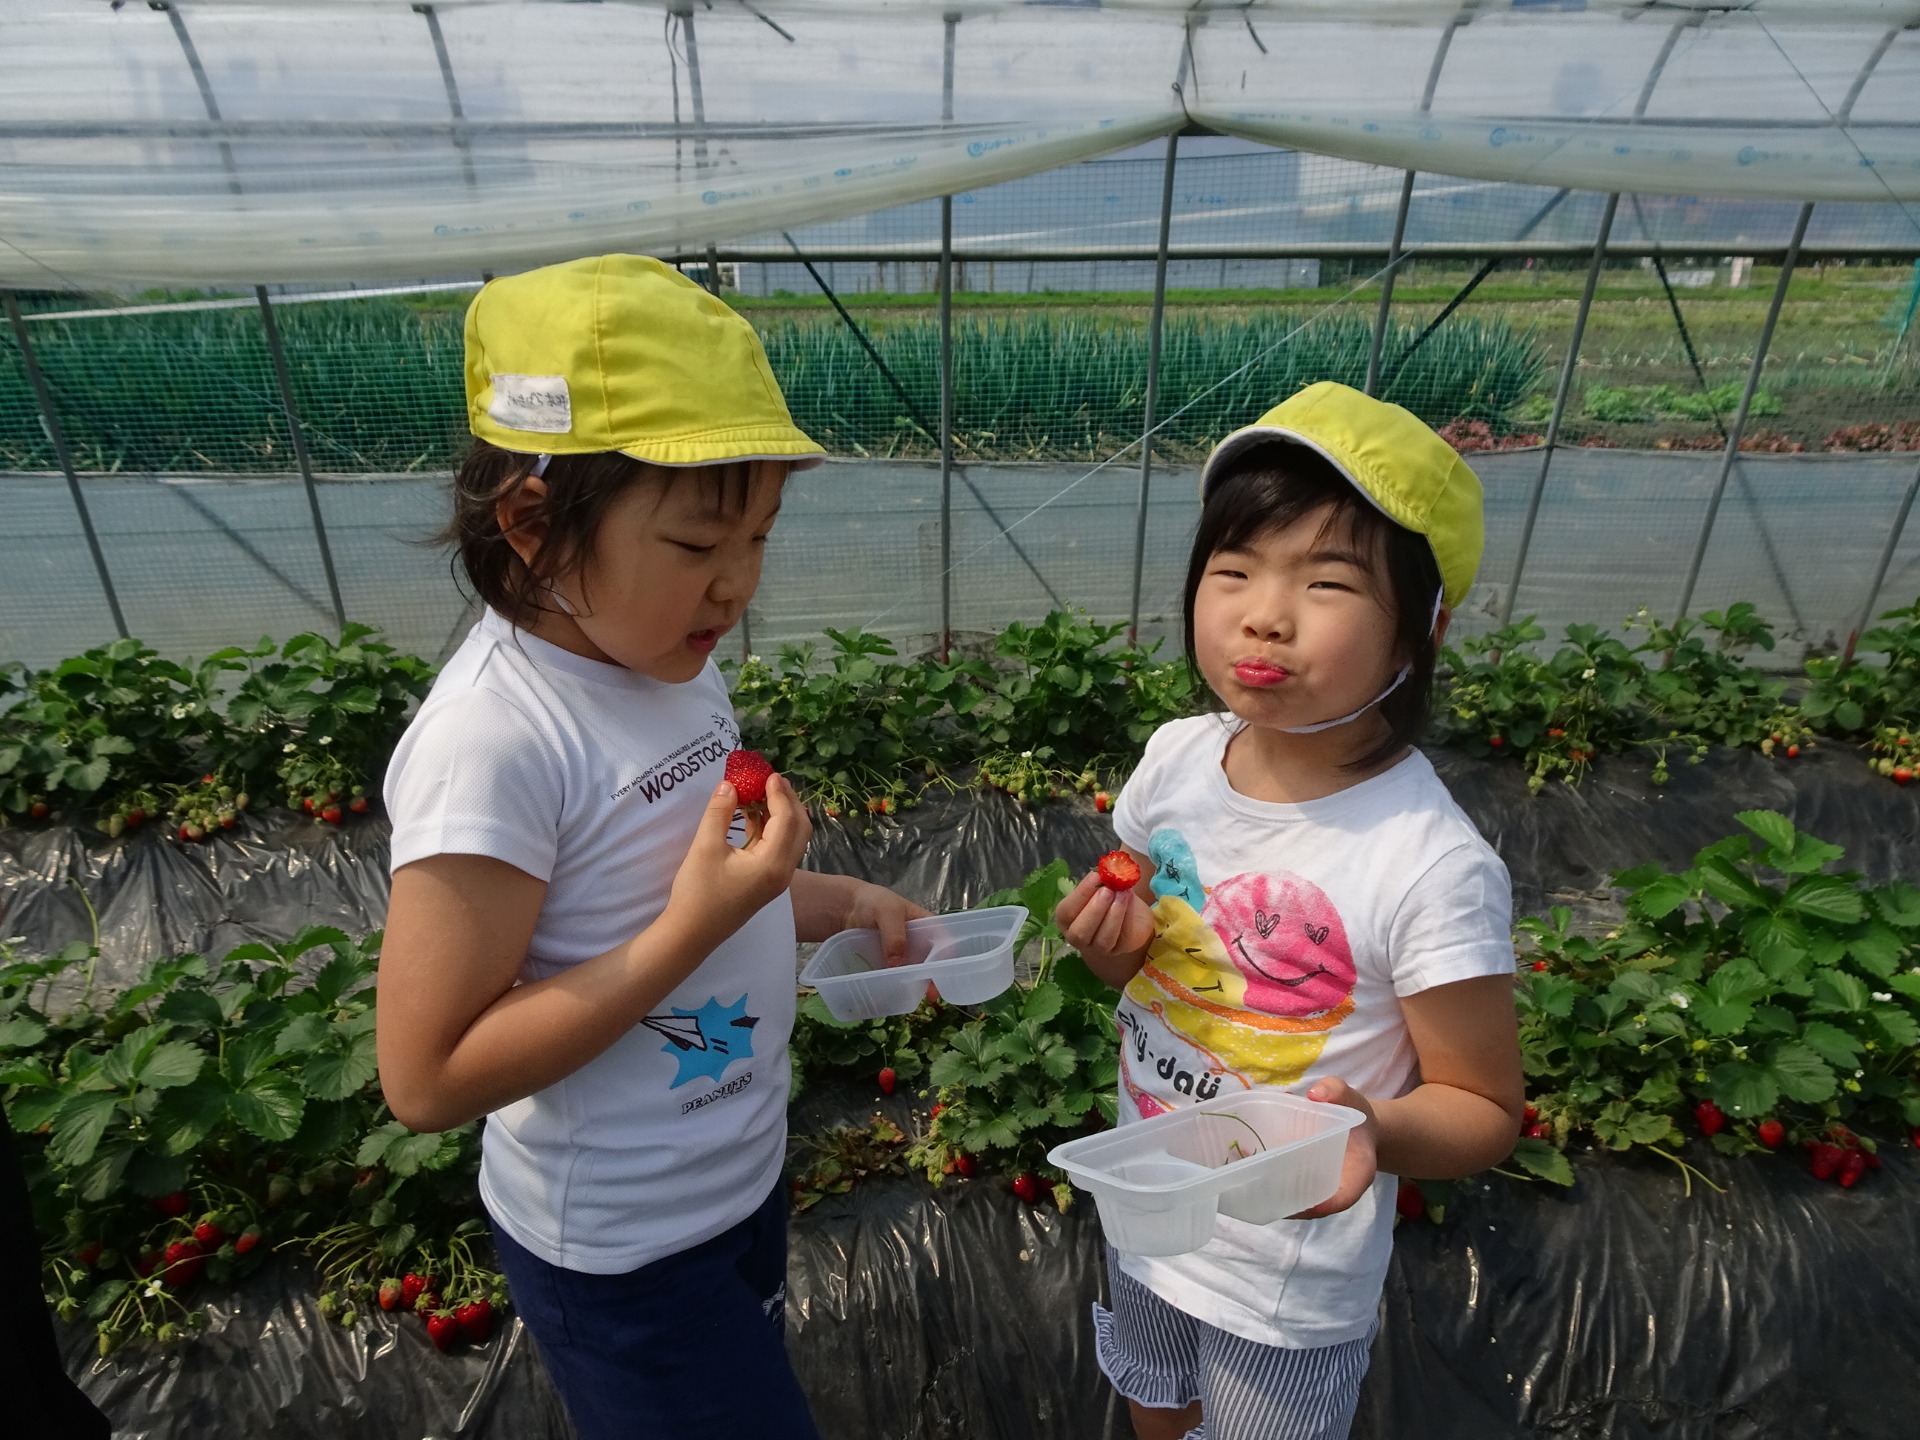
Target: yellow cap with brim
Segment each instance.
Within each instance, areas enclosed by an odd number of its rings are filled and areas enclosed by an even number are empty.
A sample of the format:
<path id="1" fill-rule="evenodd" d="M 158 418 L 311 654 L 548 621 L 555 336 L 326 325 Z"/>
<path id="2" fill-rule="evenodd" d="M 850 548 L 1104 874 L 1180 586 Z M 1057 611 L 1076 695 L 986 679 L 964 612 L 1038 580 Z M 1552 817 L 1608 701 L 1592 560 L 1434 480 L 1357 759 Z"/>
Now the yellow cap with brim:
<path id="1" fill-rule="evenodd" d="M 826 451 L 795 425 L 755 332 L 742 316 L 667 265 L 651 257 L 615 254 L 568 262 L 490 281 L 472 302 L 465 320 L 465 381 L 469 427 L 474 436 L 513 452 L 569 455 L 614 451 L 661 466 L 693 466 L 757 459 L 781 460 L 800 468 L 820 463 Z"/>
<path id="2" fill-rule="evenodd" d="M 1261 443 L 1286 442 L 1307 446 L 1331 463 L 1384 515 L 1427 539 L 1440 569 L 1444 603 L 1451 609 L 1465 599 L 1476 577 L 1484 546 L 1483 491 L 1477 476 L 1452 447 L 1411 412 L 1333 381 L 1313 383 L 1264 414 L 1256 423 L 1227 435 L 1211 452 L 1200 476 L 1202 500 L 1235 458 Z"/>

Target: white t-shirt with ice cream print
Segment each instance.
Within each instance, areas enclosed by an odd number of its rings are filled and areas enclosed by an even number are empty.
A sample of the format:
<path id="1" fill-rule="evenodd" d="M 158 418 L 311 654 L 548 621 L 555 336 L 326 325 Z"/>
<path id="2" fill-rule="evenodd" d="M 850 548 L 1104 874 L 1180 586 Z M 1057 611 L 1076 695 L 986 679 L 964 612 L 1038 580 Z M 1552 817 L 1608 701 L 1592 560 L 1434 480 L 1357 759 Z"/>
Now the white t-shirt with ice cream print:
<path id="1" fill-rule="evenodd" d="M 1271 1086 L 1301 1092 L 1321 1077 L 1338 1076 L 1371 1097 L 1398 1097 L 1418 1084 L 1417 1062 L 1399 999 L 1442 984 L 1514 971 L 1510 880 L 1504 866 L 1417 750 L 1387 771 L 1325 798 L 1293 805 L 1255 800 L 1232 790 L 1222 766 L 1226 745 L 1242 723 L 1226 714 L 1174 721 L 1155 732 L 1113 812 L 1119 839 L 1152 860 L 1156 939 L 1116 1009 L 1121 1051 L 1119 1112 L 1122 1125 L 1240 1088 Z M 1383 1174 L 1354 1207 L 1329 1218 L 1254 1226 L 1221 1215 L 1207 1247 L 1166 1259 L 1121 1254 L 1120 1266 L 1180 1310 L 1236 1335 L 1274 1346 L 1311 1349 L 1369 1335 L 1390 1256 L 1396 1177 Z"/>

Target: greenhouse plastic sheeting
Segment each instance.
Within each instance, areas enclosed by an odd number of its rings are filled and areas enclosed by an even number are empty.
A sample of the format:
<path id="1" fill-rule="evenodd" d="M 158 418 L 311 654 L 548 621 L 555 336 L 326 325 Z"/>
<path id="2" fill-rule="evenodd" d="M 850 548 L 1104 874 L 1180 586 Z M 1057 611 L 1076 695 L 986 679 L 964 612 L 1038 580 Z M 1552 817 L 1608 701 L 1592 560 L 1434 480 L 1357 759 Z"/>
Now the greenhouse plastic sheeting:
<path id="1" fill-rule="evenodd" d="M 29 951 L 49 951 L 90 934 L 89 907 L 99 917 L 102 983 L 124 984 L 152 959 L 189 950 L 216 954 L 245 941 L 287 938 L 307 924 L 329 924 L 359 935 L 383 926 L 388 888 L 387 823 L 376 815 L 336 829 L 275 809 L 245 816 L 239 828 L 192 847 L 148 831 L 110 843 L 100 833 L 64 825 L 0 829 L 0 935 L 19 936 Z M 1737 830 L 1739 811 L 1773 808 L 1846 851 L 1846 863 L 1875 880 L 1920 876 L 1920 792 L 1899 789 L 1868 770 L 1848 748 L 1816 749 L 1793 763 L 1747 751 L 1714 750 L 1699 766 L 1675 755 L 1669 785 L 1656 788 L 1648 776 L 1651 760 L 1608 758 L 1580 788 L 1555 783 L 1537 797 L 1526 793 L 1523 766 L 1436 747 L 1431 753 L 1444 782 L 1505 861 L 1513 879 L 1516 917 L 1565 902 L 1591 918 L 1613 913 L 1609 875 L 1650 861 L 1683 868 L 1700 848 Z M 871 825 L 817 819 L 807 865 L 888 885 L 937 911 L 965 908 L 1059 857 L 1082 871 L 1115 843 L 1111 823 L 1084 798 L 1028 809 L 992 791 L 934 795 L 902 816 L 876 818 Z"/>
<path id="2" fill-rule="evenodd" d="M 1850 1192 L 1812 1181 L 1794 1157 L 1687 1155 L 1724 1194 L 1697 1185 L 1691 1198 L 1666 1162 L 1575 1154 L 1571 1191 L 1489 1177 L 1461 1187 L 1441 1224 L 1400 1225 L 1354 1434 L 1357 1440 L 1904 1440 L 1920 1407 L 1919 1172 L 1906 1148 L 1887 1147 L 1885 1169 Z M 1124 1440 L 1131 1432 L 1092 1355 L 1090 1305 L 1103 1291 L 1098 1215 L 1085 1196 L 1066 1213 L 1021 1206 L 1001 1184 L 870 1179 L 792 1220 L 788 1280 L 788 1347 L 823 1434 L 835 1440 Z M 436 1440 L 457 1435 L 502 1440 L 563 1440 L 571 1433 L 525 1329 L 513 1319 L 487 1347 L 447 1358 L 432 1353 L 419 1324 L 372 1313 L 350 1333 L 322 1316 L 306 1269 L 278 1264 L 214 1303 L 210 1333 L 173 1349 L 136 1345 L 100 1362 L 83 1331 L 66 1329 L 68 1369 L 128 1440 Z M 799 1101 L 795 1129 L 863 1121 L 872 1110 L 848 1094 Z M 905 1119 L 901 1096 L 884 1107 Z"/>
<path id="3" fill-rule="evenodd" d="M 1031 174 L 1194 124 L 1346 158 L 1526 184 L 1805 200 L 1910 202 L 1920 198 L 1920 14 L 1912 4 L 1787 1 L 1726 8 L 1639 4 L 1273 3 L 1214 8 L 1171 4 L 967 6 L 951 25 L 945 3 L 798 3 L 674 10 L 659 4 L 410 4 L 403 0 L 141 6 L 7 0 L 0 15 L 11 80 L 0 102 L 0 149 L 10 180 L 0 205 L 0 283 L 34 288 L 415 277 L 520 267 L 607 249 L 680 249 L 816 223 Z"/>

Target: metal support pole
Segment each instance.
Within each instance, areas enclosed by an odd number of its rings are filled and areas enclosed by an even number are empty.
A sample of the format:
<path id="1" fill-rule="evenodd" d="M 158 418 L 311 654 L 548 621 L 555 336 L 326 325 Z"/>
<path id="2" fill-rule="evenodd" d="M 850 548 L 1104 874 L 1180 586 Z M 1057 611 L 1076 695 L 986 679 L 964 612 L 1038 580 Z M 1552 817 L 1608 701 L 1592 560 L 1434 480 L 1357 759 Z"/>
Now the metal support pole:
<path id="1" fill-rule="evenodd" d="M 129 632 L 79 481 L 76 466 L 55 409 L 50 388 L 39 366 L 14 294 L 6 290 L 0 297 L 40 410 L 42 421 L 69 489 L 106 600 L 118 635 L 127 639 Z"/>
<path id="2" fill-rule="evenodd" d="M 1510 582 L 1501 602 L 1498 622 L 1502 629 L 1510 623 L 1557 442 L 1577 370 L 1578 355 L 1604 261 L 1620 197 L 1618 191 L 1607 196 L 1545 438 L 1541 464 L 1530 497 Z M 1691 16 L 1670 28 L 1648 72 L 1635 103 L 1630 124 L 1643 118 L 1656 86 L 1683 32 L 1700 24 L 1702 16 Z"/>
<path id="3" fill-rule="evenodd" d="M 470 142 L 464 127 L 464 113 L 449 53 L 435 7 L 431 4 L 416 4 L 412 8 L 425 19 L 435 51 L 455 129 L 454 144 L 459 153 L 465 183 L 470 191 L 477 188 L 476 172 L 472 162 Z"/>
<path id="4" fill-rule="evenodd" d="M 1137 643 L 1139 627 L 1152 466 L 1153 442 L 1161 359 L 1170 226 L 1178 148 L 1178 132 L 1168 135 L 1164 163 L 1153 298 L 1149 324 L 1149 349 L 1145 392 L 1128 641 Z"/>
<path id="5" fill-rule="evenodd" d="M 265 286 L 256 286 L 256 295 L 298 467 L 306 491 L 312 523 L 325 574 L 334 615 L 342 631 L 346 625 L 345 612 L 303 429 L 296 406 L 290 370 L 272 307 Z"/>
<path id="6" fill-rule="evenodd" d="M 181 14 L 175 5 L 150 1 L 151 8 L 165 11 L 196 83 L 209 119 L 219 123 L 223 119 L 208 77 Z M 241 191 L 237 167 L 231 145 L 226 139 L 220 139 L 218 145 L 231 193 L 238 195 Z"/>
<path id="7" fill-rule="evenodd" d="M 707 167 L 707 155 L 703 91 L 699 65 L 693 11 L 688 8 L 676 12 L 681 22 L 686 47 L 690 94 L 695 130 L 694 145 L 696 174 L 703 174 Z M 720 290 L 717 249 L 713 242 L 707 244 L 706 288 L 717 297 Z"/>
<path id="8" fill-rule="evenodd" d="M 1410 168 L 1404 174 L 1393 227 L 1387 267 L 1382 277 L 1382 289 L 1371 340 L 1364 389 L 1368 395 L 1376 394 L 1385 339 L 1390 316 L 1393 292 L 1399 269 L 1405 231 L 1417 172 Z M 1479 0 L 1466 0 L 1442 34 L 1431 63 L 1419 110 L 1422 115 L 1430 111 L 1437 84 L 1455 33 L 1469 22 Z"/>
<path id="9" fill-rule="evenodd" d="M 939 425 L 941 505 L 940 526 L 940 653 L 943 664 L 950 659 L 952 640 L 952 499 L 954 400 L 952 326 L 952 196 L 941 198 L 941 251 L 938 270 L 939 314 L 940 416 Z M 949 125 L 953 117 L 953 92 L 956 33 L 959 16 L 950 12 L 944 18 L 944 44 L 942 122 Z"/>
<path id="10" fill-rule="evenodd" d="M 1813 201 L 1802 205 L 1763 325 L 1732 425 L 1729 427 L 1722 462 L 1695 545 L 1677 607 L 1676 619 L 1687 616 L 1725 488 L 1738 460 L 1740 444 L 1777 322 L 1796 265 L 1799 248 L 1814 208 Z"/>
<path id="11" fill-rule="evenodd" d="M 1503 628 L 1510 623 L 1553 456 L 1577 371 L 1578 355 L 1605 258 L 1607 244 L 1620 197 L 1616 192 L 1607 198 L 1572 331 L 1544 441 L 1540 466 L 1531 493 L 1510 583 L 1500 603 L 1499 625 Z"/>
<path id="12" fill-rule="evenodd" d="M 1914 476 L 1903 496 L 1877 566 L 1858 620 L 1849 634 L 1843 653 L 1843 662 L 1850 664 L 1860 637 L 1872 623 L 1880 591 L 1883 586 L 1920 487 L 1920 467 L 1916 467 Z"/>

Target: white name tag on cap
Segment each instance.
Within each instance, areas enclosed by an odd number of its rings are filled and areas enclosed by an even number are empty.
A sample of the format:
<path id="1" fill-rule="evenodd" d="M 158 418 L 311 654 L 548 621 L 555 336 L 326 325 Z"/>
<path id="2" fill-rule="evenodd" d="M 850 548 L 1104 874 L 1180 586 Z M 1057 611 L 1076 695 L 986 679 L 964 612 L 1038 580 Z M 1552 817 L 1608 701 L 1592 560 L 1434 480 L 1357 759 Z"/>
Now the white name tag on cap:
<path id="1" fill-rule="evenodd" d="M 490 417 L 505 428 L 538 433 L 566 433 L 572 429 L 569 388 L 563 375 L 490 374 L 493 397 L 488 407 Z"/>

